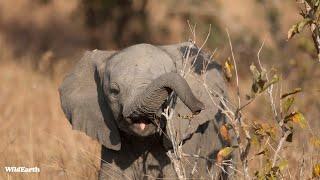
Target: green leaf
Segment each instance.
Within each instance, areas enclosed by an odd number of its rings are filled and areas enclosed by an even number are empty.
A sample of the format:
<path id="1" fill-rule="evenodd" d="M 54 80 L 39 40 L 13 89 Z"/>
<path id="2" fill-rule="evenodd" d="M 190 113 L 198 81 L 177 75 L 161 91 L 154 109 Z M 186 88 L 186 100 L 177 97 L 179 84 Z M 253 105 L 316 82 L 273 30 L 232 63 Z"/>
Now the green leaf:
<path id="1" fill-rule="evenodd" d="M 307 123 L 306 122 L 306 121 L 302 113 L 298 112 L 293 116 L 293 122 L 294 122 L 299 124 L 301 128 L 305 128 Z"/>
<path id="2" fill-rule="evenodd" d="M 298 33 L 302 32 L 305 26 L 311 23 L 312 21 L 313 20 L 309 18 L 305 18 L 297 24 L 298 28 L 297 26 L 298 30 Z"/>
<path id="3" fill-rule="evenodd" d="M 227 157 L 233 152 L 234 148 L 230 147 L 226 147 L 222 149 L 221 149 L 218 154 L 222 156 L 223 157 Z"/>
<path id="4" fill-rule="evenodd" d="M 297 30 L 297 25 L 296 24 L 294 25 L 288 30 L 287 37 L 288 40 L 292 38 L 294 35 L 298 33 Z"/>
<path id="5" fill-rule="evenodd" d="M 283 112 L 286 114 L 289 110 L 290 108 L 293 104 L 295 100 L 295 98 L 293 97 L 291 97 L 287 99 L 286 100 L 283 104 Z"/>
<path id="6" fill-rule="evenodd" d="M 285 169 L 288 165 L 288 161 L 286 160 L 284 160 L 280 162 L 278 166 L 280 170 L 281 171 Z"/>
<path id="7" fill-rule="evenodd" d="M 235 148 L 231 147 L 226 147 L 222 149 L 217 153 L 217 162 L 221 163 L 223 160 L 230 156 L 232 152 L 233 152 Z"/>
<path id="8" fill-rule="evenodd" d="M 312 23 L 312 19 L 308 18 L 305 18 L 299 22 L 291 27 L 288 32 L 288 37 L 286 38 L 290 39 L 296 34 L 300 33 L 301 32 L 302 32 L 306 25 L 307 25 Z"/>

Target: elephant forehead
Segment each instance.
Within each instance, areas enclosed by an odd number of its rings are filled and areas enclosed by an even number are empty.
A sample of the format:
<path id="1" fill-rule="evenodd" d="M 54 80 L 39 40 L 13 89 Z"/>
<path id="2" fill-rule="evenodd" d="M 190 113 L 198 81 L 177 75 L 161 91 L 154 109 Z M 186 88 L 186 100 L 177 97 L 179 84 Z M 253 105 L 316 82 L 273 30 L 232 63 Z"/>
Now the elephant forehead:
<path id="1" fill-rule="evenodd" d="M 175 64 L 171 58 L 168 54 L 157 47 L 147 44 L 141 44 L 132 46 L 123 50 L 111 58 L 109 62 L 109 70 L 111 77 L 125 76 L 129 79 L 140 78 L 154 79 L 162 74 L 167 72 L 171 72 L 175 71 Z"/>

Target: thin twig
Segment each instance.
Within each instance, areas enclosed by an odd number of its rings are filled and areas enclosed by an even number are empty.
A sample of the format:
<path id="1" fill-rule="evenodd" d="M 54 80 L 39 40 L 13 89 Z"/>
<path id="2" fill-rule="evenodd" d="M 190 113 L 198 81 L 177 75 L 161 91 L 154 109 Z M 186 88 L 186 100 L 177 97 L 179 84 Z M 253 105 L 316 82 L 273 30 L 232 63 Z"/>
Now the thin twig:
<path id="1" fill-rule="evenodd" d="M 278 117 L 278 113 L 276 107 L 273 96 L 272 93 L 273 95 L 273 89 L 274 85 L 272 84 L 271 83 L 270 87 L 267 88 L 267 92 L 269 96 L 270 102 L 271 107 L 274 115 L 275 120 L 279 122 L 280 121 Z M 260 69 L 264 72 L 266 72 L 266 70 L 263 66 L 260 59 L 260 54 L 265 43 L 265 40 L 264 40 L 257 54 L 257 57 Z M 267 72 L 266 75 L 266 80 L 269 81 L 269 78 Z"/>
<path id="2" fill-rule="evenodd" d="M 208 40 L 210 36 L 211 32 L 211 25 L 210 23 L 209 28 L 206 38 L 200 47 L 199 49 L 198 47 L 198 51 L 195 57 L 193 62 L 192 63 L 192 64 L 189 68 L 187 74 L 190 73 L 192 67 L 193 69 L 194 65 L 196 62 L 200 53 L 202 50 L 204 46 Z"/>
<path id="3" fill-rule="evenodd" d="M 230 48 L 232 56 L 235 71 L 236 77 L 237 92 L 238 102 L 238 110 L 241 106 L 240 91 L 239 84 L 239 80 L 237 68 L 237 64 L 235 60 L 234 52 L 233 51 L 233 47 L 231 41 L 230 35 L 228 29 L 226 29 L 227 34 Z"/>
<path id="4" fill-rule="evenodd" d="M 251 147 L 251 138 L 250 134 L 247 129 L 243 128 L 244 124 L 244 123 L 241 116 L 241 110 L 246 106 L 252 102 L 247 103 L 244 107 L 241 107 L 240 89 L 239 86 L 239 78 L 238 74 L 237 65 L 235 58 L 232 44 L 230 36 L 228 29 L 226 29 L 227 34 L 230 48 L 232 56 L 235 72 L 236 78 L 237 94 L 238 102 L 238 106 L 234 114 L 235 114 L 234 118 L 235 122 L 234 127 L 233 126 L 236 135 L 237 141 L 239 145 L 240 161 L 241 159 L 242 164 L 244 179 L 250 179 L 249 175 L 248 162 L 248 157 L 249 151 Z M 240 130 L 241 128 L 245 133 L 246 140 L 246 144 L 241 143 Z"/>
<path id="5" fill-rule="evenodd" d="M 280 140 L 274 155 L 272 163 L 272 167 L 274 167 L 276 163 L 277 157 L 280 151 L 283 146 L 284 143 L 291 132 L 290 131 L 286 131 L 282 136 Z"/>

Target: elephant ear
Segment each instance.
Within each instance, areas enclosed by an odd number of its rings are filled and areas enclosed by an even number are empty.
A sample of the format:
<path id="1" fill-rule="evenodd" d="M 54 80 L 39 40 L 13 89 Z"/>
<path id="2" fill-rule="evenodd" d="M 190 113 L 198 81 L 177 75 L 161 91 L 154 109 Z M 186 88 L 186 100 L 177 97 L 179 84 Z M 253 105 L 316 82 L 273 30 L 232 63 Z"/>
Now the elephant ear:
<path id="1" fill-rule="evenodd" d="M 104 98 L 103 91 L 101 84 L 102 79 L 100 78 L 104 71 L 106 62 L 108 59 L 115 52 L 94 50 L 90 52 L 86 52 L 79 62 L 77 64 L 71 73 L 68 74 L 63 81 L 59 89 L 61 104 L 61 106 L 65 115 L 72 125 L 72 128 L 84 132 L 89 136 L 97 140 L 106 147 L 113 150 L 120 150 L 121 146 L 119 132 L 112 113 L 107 103 Z"/>

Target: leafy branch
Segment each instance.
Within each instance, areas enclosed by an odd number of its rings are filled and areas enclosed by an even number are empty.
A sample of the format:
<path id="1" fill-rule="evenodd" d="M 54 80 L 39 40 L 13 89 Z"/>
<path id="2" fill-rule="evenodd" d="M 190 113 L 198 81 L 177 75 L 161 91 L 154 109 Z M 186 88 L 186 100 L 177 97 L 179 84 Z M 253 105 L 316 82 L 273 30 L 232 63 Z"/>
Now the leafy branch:
<path id="1" fill-rule="evenodd" d="M 303 6 L 300 10 L 300 15 L 301 15 L 303 19 L 298 22 L 291 27 L 288 32 L 288 40 L 295 36 L 297 34 L 301 33 L 305 28 L 307 26 L 309 27 L 312 35 L 313 42 L 317 52 L 317 56 L 320 63 L 320 30 L 319 32 L 320 24 L 320 9 L 319 11 L 320 0 L 303 0 L 301 4 L 303 4 Z"/>

